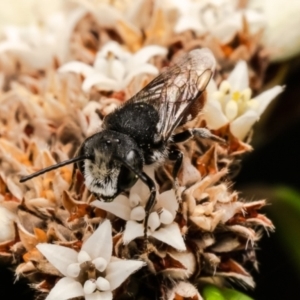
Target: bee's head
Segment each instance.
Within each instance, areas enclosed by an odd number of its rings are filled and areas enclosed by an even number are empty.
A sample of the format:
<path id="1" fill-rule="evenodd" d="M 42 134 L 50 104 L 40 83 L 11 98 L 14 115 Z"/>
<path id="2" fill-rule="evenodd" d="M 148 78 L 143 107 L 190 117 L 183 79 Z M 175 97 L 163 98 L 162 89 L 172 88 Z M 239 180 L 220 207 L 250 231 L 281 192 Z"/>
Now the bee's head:
<path id="1" fill-rule="evenodd" d="M 80 170 L 84 175 L 87 188 L 106 202 L 112 201 L 117 195 L 133 186 L 138 178 L 138 174 L 142 173 L 143 163 L 143 156 L 135 141 L 129 136 L 114 131 L 104 130 L 104 131 L 97 133 L 90 137 L 84 142 L 79 150 L 78 156 L 85 156 L 89 158 L 77 163 Z"/>
<path id="2" fill-rule="evenodd" d="M 85 183 L 88 189 L 106 202 L 112 201 L 117 195 L 133 186 L 137 180 L 142 171 L 144 162 L 142 153 L 134 140 L 128 136 L 118 132 L 107 130 L 95 134 L 84 141 L 79 150 L 76 157 L 41 170 L 33 174 L 21 178 L 20 182 L 24 182 L 32 178 L 71 163 L 77 163 L 79 169 L 85 177 Z"/>

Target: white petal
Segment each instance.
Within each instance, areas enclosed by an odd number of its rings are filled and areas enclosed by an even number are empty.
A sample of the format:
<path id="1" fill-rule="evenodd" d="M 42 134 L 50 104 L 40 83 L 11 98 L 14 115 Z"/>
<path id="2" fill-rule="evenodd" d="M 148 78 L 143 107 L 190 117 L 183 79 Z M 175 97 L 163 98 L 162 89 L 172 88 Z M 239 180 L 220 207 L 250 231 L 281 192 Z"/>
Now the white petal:
<path id="1" fill-rule="evenodd" d="M 73 249 L 57 245 L 49 244 L 44 243 L 46 244 L 38 244 L 36 247 L 47 259 L 50 263 L 64 275 L 67 276 L 67 269 L 69 265 L 73 263 L 77 263 L 77 259 L 78 253 L 74 250 Z"/>
<path id="2" fill-rule="evenodd" d="M 144 207 L 140 206 L 136 206 L 138 207 L 134 207 L 131 212 L 130 219 L 136 221 L 140 221 L 144 220 L 146 213 Z"/>
<path id="3" fill-rule="evenodd" d="M 106 278 L 110 283 L 111 289 L 112 291 L 121 285 L 126 279 L 126 278 L 139 269 L 145 265 L 145 262 L 136 260 L 118 260 L 120 261 L 115 261 L 110 263 L 107 268 L 106 271 Z"/>
<path id="4" fill-rule="evenodd" d="M 52 289 L 48 295 L 46 299 L 47 300 L 55 300 L 59 299 L 61 300 L 65 300 L 81 296 L 85 295 L 84 294 L 83 289 L 81 284 L 73 279 L 71 278 L 65 277 L 61 279 L 60 279 Z"/>
<path id="5" fill-rule="evenodd" d="M 125 76 L 125 68 L 123 64 L 123 63 L 116 59 L 114 59 L 110 62 L 109 63 L 109 75 L 118 82 L 122 82 L 122 81 Z"/>
<path id="6" fill-rule="evenodd" d="M 167 49 L 164 47 L 155 45 L 151 45 L 142 48 L 132 56 L 133 57 L 127 61 L 126 67 L 132 69 L 148 62 L 150 59 L 151 58 L 158 55 L 163 56 L 165 56 L 167 53 Z"/>
<path id="7" fill-rule="evenodd" d="M 266 25 L 266 17 L 265 12 L 264 10 L 260 11 L 258 11 L 251 9 L 245 9 L 247 10 L 243 11 L 245 17 L 249 25 L 250 33 L 253 34 L 254 34 L 261 30 L 261 29 L 265 29 Z M 262 39 L 262 42 L 264 42 L 264 39 Z M 269 23 L 268 26 L 266 27 L 269 27 Z"/>
<path id="8" fill-rule="evenodd" d="M 230 19 L 226 20 L 226 21 L 214 26 L 214 27 L 210 29 L 211 34 L 217 38 L 220 42 L 220 43 L 225 44 L 231 41 L 237 33 L 239 29 L 241 23 L 242 22 L 238 23 L 238 20 Z"/>
<path id="9" fill-rule="evenodd" d="M 214 79 L 211 79 L 208 84 L 206 88 L 206 90 L 208 94 L 208 95 L 212 95 L 214 92 L 218 91 L 217 85 Z"/>
<path id="10" fill-rule="evenodd" d="M 139 194 L 135 193 L 130 193 L 129 201 L 130 203 L 130 207 L 132 208 L 138 206 L 141 202 L 141 198 Z"/>
<path id="11" fill-rule="evenodd" d="M 110 283 L 108 280 L 102 277 L 98 277 L 96 282 L 97 288 L 101 291 L 107 291 L 111 290 Z"/>
<path id="12" fill-rule="evenodd" d="M 95 73 L 95 71 L 93 67 L 84 63 L 77 61 L 73 61 L 65 64 L 58 69 L 59 72 L 73 72 L 79 74 L 81 74 L 85 77 L 89 76 L 94 73 Z"/>
<path id="13" fill-rule="evenodd" d="M 172 224 L 162 227 L 158 230 L 152 233 L 152 236 L 157 239 L 171 246 L 180 251 L 186 250 L 186 247 L 179 228 L 178 224 L 174 222 Z"/>
<path id="14" fill-rule="evenodd" d="M 220 83 L 219 88 L 216 92 L 217 93 L 212 94 L 216 99 L 220 101 L 220 96 L 223 97 L 225 96 L 223 95 L 227 95 L 231 93 L 232 91 L 232 87 L 230 83 L 226 80 L 224 80 Z M 218 96 L 219 93 L 219 98 Z"/>
<path id="15" fill-rule="evenodd" d="M 101 73 L 106 75 L 107 77 L 108 73 L 108 68 L 109 62 L 106 57 L 97 57 L 95 61 L 93 66 L 94 68 L 95 73 Z"/>
<path id="16" fill-rule="evenodd" d="M 152 232 L 156 230 L 160 225 L 160 220 L 157 212 L 155 211 L 156 212 L 152 212 L 149 216 L 148 223 L 148 227 Z"/>
<path id="17" fill-rule="evenodd" d="M 218 129 L 228 123 L 228 120 L 224 114 L 221 107 L 220 103 L 217 101 L 212 100 L 208 100 L 203 110 L 204 114 L 204 117 L 207 123 L 207 127 L 210 129 Z"/>
<path id="18" fill-rule="evenodd" d="M 103 272 L 106 268 L 108 263 L 107 262 L 103 257 L 99 257 L 97 258 L 92 261 L 98 271 L 99 270 L 101 272 Z"/>
<path id="19" fill-rule="evenodd" d="M 99 208 L 109 212 L 120 218 L 124 220 L 129 220 L 130 218 L 131 208 L 129 203 L 129 199 L 125 196 L 123 195 L 119 195 L 111 202 L 105 202 L 98 200 L 92 202 L 91 205 Z"/>
<path id="20" fill-rule="evenodd" d="M 158 202 L 156 206 L 157 207 L 161 208 L 162 207 L 164 208 L 172 214 L 174 219 L 179 206 L 179 204 L 176 198 L 175 192 L 174 189 L 170 189 L 170 190 L 164 192 L 158 196 Z"/>
<path id="21" fill-rule="evenodd" d="M 94 280 L 86 280 L 84 284 L 83 289 L 85 294 L 92 294 L 96 289 L 97 288 L 96 283 Z"/>
<path id="22" fill-rule="evenodd" d="M 143 74 L 147 74 L 155 76 L 158 75 L 159 71 L 158 70 L 155 66 L 152 65 L 147 63 L 139 66 L 137 66 L 128 73 L 125 78 L 123 82 L 123 85 L 126 86 L 131 82 L 134 77 Z"/>
<path id="23" fill-rule="evenodd" d="M 126 222 L 125 230 L 123 236 L 124 244 L 128 244 L 131 241 L 138 237 L 140 237 L 144 235 L 144 225 L 130 220 Z"/>
<path id="24" fill-rule="evenodd" d="M 233 121 L 230 125 L 230 130 L 233 135 L 239 139 L 242 140 L 244 139 L 252 127 L 255 122 L 259 119 L 259 116 L 256 111 L 250 110 L 248 110 L 248 111 Z"/>
<path id="25" fill-rule="evenodd" d="M 89 295 L 85 295 L 85 300 L 111 300 L 113 299 L 113 295 L 112 292 L 109 291 L 105 292 L 101 292 L 97 291 L 94 293 Z"/>
<path id="26" fill-rule="evenodd" d="M 107 262 L 111 260 L 110 259 L 112 254 L 112 231 L 111 224 L 109 220 L 105 220 L 87 240 L 83 243 L 82 250 L 86 251 L 91 257 L 92 259 L 96 259 L 98 257 L 103 257 Z"/>
<path id="27" fill-rule="evenodd" d="M 67 268 L 67 276 L 69 277 L 76 278 L 79 274 L 81 269 L 80 268 L 80 264 L 78 263 L 72 263 L 74 264 L 70 264 Z"/>
<path id="28" fill-rule="evenodd" d="M 175 26 L 174 31 L 175 33 L 179 33 L 183 32 L 187 30 L 191 30 L 195 31 L 198 35 L 202 35 L 203 34 L 207 31 L 200 22 L 201 21 L 194 19 L 196 18 L 190 18 L 185 16 L 180 19 L 179 20 Z"/>
<path id="29" fill-rule="evenodd" d="M 247 64 L 245 61 L 242 60 L 238 62 L 233 70 L 227 79 L 228 83 L 229 82 L 233 92 L 236 91 L 241 91 L 249 87 L 249 78 Z"/>
<path id="30" fill-rule="evenodd" d="M 300 19 L 298 18 L 300 9 L 300 2 L 297 0 L 290 0 L 288 3 L 281 0 L 273 1 L 265 1 L 251 0 L 247 5 L 249 5 L 257 11 L 263 12 L 263 14 L 267 21 L 267 25 L 264 29 L 264 35 L 261 41 L 266 48 L 270 50 L 271 61 L 281 61 L 286 60 L 299 53 L 300 45 L 300 34 L 299 30 L 294 30 L 295 28 L 299 28 L 299 24 Z"/>
<path id="31" fill-rule="evenodd" d="M 127 58 L 131 56 L 131 54 L 126 52 L 122 47 L 120 44 L 115 41 L 108 41 L 97 54 L 97 56 L 96 60 L 100 57 L 106 58 L 109 52 L 113 53 L 114 55 L 120 59 Z"/>
<path id="32" fill-rule="evenodd" d="M 259 102 L 258 112 L 259 116 L 262 114 L 273 99 L 284 90 L 284 87 L 278 85 L 262 93 L 256 97 L 254 99 Z"/>
<path id="33" fill-rule="evenodd" d="M 171 212 L 163 208 L 159 215 L 160 221 L 163 224 L 168 225 L 172 223 L 174 219 L 174 217 Z"/>
<path id="34" fill-rule="evenodd" d="M 77 259 L 79 263 L 82 263 L 86 261 L 90 261 L 91 259 L 91 258 L 87 252 L 82 250 L 78 253 L 78 255 Z"/>
<path id="35" fill-rule="evenodd" d="M 136 194 L 139 195 L 140 200 L 139 200 L 141 205 L 144 205 L 146 202 L 150 194 L 149 188 L 148 187 L 145 183 L 140 180 L 138 180 L 135 185 L 131 188 L 129 198 L 131 199 L 132 197 L 136 198 Z M 135 199 L 134 201 L 136 201 Z"/>
<path id="36" fill-rule="evenodd" d="M 225 107 L 225 114 L 229 121 L 231 121 L 235 119 L 238 113 L 238 107 L 236 101 L 232 100 L 228 101 L 228 102 Z"/>
<path id="37" fill-rule="evenodd" d="M 7 40 L 0 43 L 0 54 L 1 52 L 12 51 L 13 53 L 15 52 L 30 51 L 30 47 L 24 43 L 20 41 L 11 41 Z"/>
<path id="38" fill-rule="evenodd" d="M 118 90 L 122 89 L 122 87 L 120 87 L 117 81 L 106 76 L 102 74 L 98 73 L 94 73 L 90 75 L 83 81 L 82 88 L 84 92 L 89 92 L 89 91 L 93 86 L 97 86 L 98 89 L 101 90 L 105 91 Z"/>

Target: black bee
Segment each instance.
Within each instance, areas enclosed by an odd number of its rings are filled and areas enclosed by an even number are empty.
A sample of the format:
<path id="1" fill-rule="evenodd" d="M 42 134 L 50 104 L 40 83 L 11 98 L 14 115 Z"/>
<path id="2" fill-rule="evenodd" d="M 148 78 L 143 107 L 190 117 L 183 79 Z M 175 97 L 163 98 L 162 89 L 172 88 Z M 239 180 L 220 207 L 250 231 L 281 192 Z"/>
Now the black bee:
<path id="1" fill-rule="evenodd" d="M 213 54 L 207 49 L 197 49 L 188 53 L 164 71 L 133 97 L 104 118 L 102 130 L 86 139 L 81 146 L 75 157 L 21 178 L 20 182 L 24 182 L 32 178 L 71 163 L 77 162 L 78 167 L 84 176 L 87 188 L 99 198 L 107 202 L 112 201 L 118 194 L 129 189 L 140 179 L 149 187 L 150 193 L 148 201 L 145 208 L 146 212 L 145 222 L 145 237 L 147 233 L 147 224 L 149 213 L 154 205 L 156 196 L 156 188 L 153 181 L 143 170 L 143 165 L 162 164 L 167 158 L 175 161 L 173 173 L 175 179 L 182 162 L 183 155 L 176 147 L 176 143 L 183 142 L 194 136 L 219 140 L 206 129 L 202 128 L 192 128 L 174 135 L 175 129 L 196 117 L 205 104 L 201 96 L 214 72 L 215 62 Z"/>

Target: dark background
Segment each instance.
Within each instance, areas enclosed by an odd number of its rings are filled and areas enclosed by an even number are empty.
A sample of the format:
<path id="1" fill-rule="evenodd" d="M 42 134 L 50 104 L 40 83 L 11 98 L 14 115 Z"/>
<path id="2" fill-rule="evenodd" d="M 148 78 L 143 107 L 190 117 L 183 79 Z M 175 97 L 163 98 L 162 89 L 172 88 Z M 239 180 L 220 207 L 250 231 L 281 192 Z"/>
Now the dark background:
<path id="1" fill-rule="evenodd" d="M 236 180 L 237 182 L 236 188 L 241 191 L 246 190 L 245 194 L 249 194 L 249 189 L 253 195 L 261 193 L 254 188 L 266 187 L 270 190 L 281 186 L 286 186 L 300 192 L 300 76 L 299 59 L 295 59 L 285 66 L 290 68 L 285 80 L 286 88 L 283 94 L 271 105 L 270 110 L 266 112 L 267 118 L 262 120 L 264 124 L 260 128 L 263 133 L 258 136 L 254 135 L 254 151 L 245 157 L 242 169 Z M 257 253 L 260 269 L 260 273 L 253 273 L 257 287 L 253 292 L 247 293 L 255 299 L 270 299 L 274 300 L 293 299 L 300 299 L 300 273 L 297 269 L 290 252 L 291 251 L 283 241 L 280 235 L 276 231 L 268 236 L 265 234 L 259 245 Z M 276 204 L 266 195 L 271 205 L 264 210 L 267 215 L 274 223 L 276 228 L 282 213 L 271 208 Z M 274 65 L 269 68 L 269 75 L 278 71 L 278 65 Z M 300 239 L 300 226 L 298 238 Z M 284 228 L 287 232 L 290 228 Z"/>

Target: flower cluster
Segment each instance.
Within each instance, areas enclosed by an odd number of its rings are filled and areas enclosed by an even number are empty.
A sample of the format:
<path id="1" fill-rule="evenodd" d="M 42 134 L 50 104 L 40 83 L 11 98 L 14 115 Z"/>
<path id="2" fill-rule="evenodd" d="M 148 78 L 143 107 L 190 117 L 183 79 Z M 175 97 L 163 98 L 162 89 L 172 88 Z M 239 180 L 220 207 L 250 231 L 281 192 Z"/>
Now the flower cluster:
<path id="1" fill-rule="evenodd" d="M 26 277 L 34 289 L 45 294 L 46 299 L 84 299 L 88 300 L 109 299 L 204 299 L 200 292 L 207 281 L 223 286 L 230 280 L 247 287 L 255 286 L 251 273 L 246 268 L 249 264 L 257 268 L 255 251 L 263 230 L 270 231 L 274 229 L 272 222 L 258 211 L 266 204 L 265 200 L 249 201 L 240 197 L 231 180 L 230 168 L 238 163 L 243 154 L 251 149 L 251 130 L 271 101 L 284 90 L 278 85 L 262 92 L 267 64 L 266 50 L 261 41 L 261 34 L 267 23 L 263 14 L 236 1 L 223 0 L 187 1 L 113 1 L 114 5 L 101 1 L 79 0 L 65 3 L 39 23 L 36 19 L 30 26 L 3 28 L 0 44 L 0 240 L 0 262 L 15 268 L 16 277 Z M 157 189 L 155 206 L 148 212 L 146 208 L 150 192 L 145 182 L 139 180 L 128 190 L 109 202 L 90 192 L 84 184 L 84 175 L 74 165 L 65 165 L 23 183 L 19 182 L 20 178 L 75 156 L 84 140 L 100 129 L 104 118 L 136 93 L 167 67 L 174 64 L 178 58 L 194 48 L 209 47 L 216 58 L 216 70 L 200 100 L 204 104 L 201 113 L 184 125 L 184 129 L 202 128 L 215 134 L 211 140 L 192 139 L 178 145 L 184 157 L 176 179 L 172 175 L 174 163 L 167 161 L 158 166 L 144 166 L 143 170 L 153 181 Z M 148 227 L 143 226 L 149 212 Z"/>

